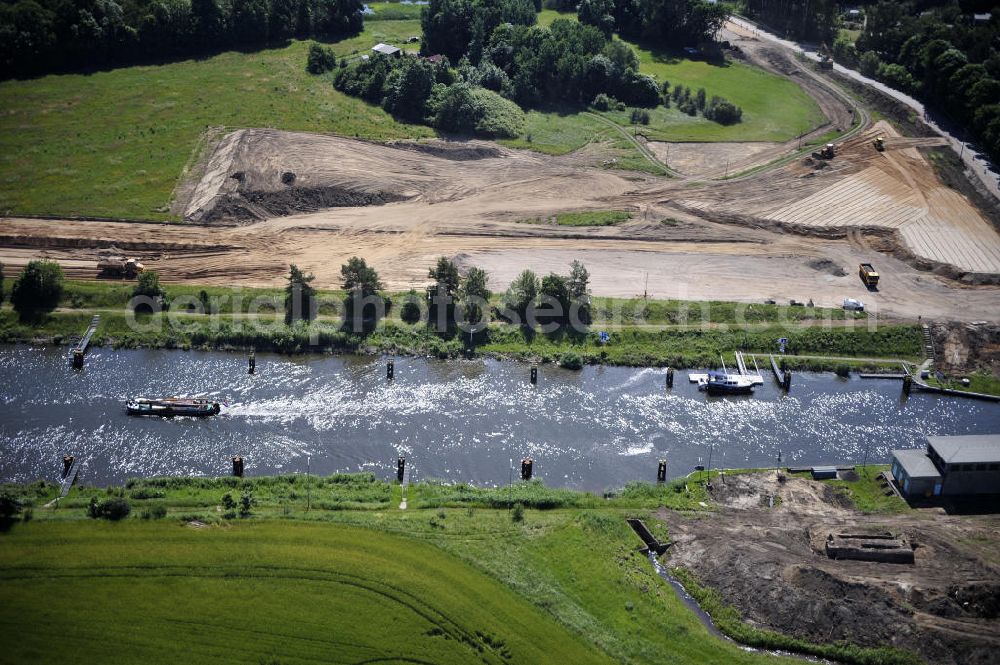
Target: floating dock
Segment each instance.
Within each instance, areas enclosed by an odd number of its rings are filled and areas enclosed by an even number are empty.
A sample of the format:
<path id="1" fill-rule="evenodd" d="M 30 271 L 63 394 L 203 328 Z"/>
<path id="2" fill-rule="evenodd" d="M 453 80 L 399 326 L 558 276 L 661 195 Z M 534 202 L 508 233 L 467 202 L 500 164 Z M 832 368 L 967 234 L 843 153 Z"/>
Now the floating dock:
<path id="1" fill-rule="evenodd" d="M 84 356 L 89 346 L 90 342 L 98 327 L 100 322 L 100 315 L 95 315 L 92 319 L 91 324 L 84 335 L 72 351 L 72 363 L 75 368 L 83 368 Z"/>
<path id="2" fill-rule="evenodd" d="M 782 371 L 779 366 L 778 363 L 773 354 L 769 354 L 769 357 L 772 370 L 776 380 L 781 387 L 787 392 L 790 388 L 790 378 L 791 380 L 790 372 Z"/>
<path id="3" fill-rule="evenodd" d="M 740 351 L 735 352 L 736 361 L 739 373 L 743 376 L 749 378 L 753 385 L 762 385 L 764 381 L 756 362 L 755 358 L 751 355 L 755 369 L 753 373 L 750 372 L 745 362 L 744 354 Z"/>
<path id="4" fill-rule="evenodd" d="M 61 485 L 59 497 L 60 499 L 66 496 L 77 478 L 82 461 L 80 458 L 74 458 L 73 462 L 65 476 L 61 481 Z"/>

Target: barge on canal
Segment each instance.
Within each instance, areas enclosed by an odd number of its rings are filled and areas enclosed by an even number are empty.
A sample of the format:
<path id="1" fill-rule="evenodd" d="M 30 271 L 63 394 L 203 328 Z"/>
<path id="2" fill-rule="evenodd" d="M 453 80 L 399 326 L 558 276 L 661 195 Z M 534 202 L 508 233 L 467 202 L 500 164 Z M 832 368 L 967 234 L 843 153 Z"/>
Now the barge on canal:
<path id="1" fill-rule="evenodd" d="M 177 416 L 204 417 L 216 415 L 220 412 L 221 408 L 218 402 L 214 402 L 206 399 L 186 398 L 172 398 L 155 399 L 137 398 L 126 402 L 126 410 L 129 415 L 140 416 L 151 416 L 172 417 Z"/>

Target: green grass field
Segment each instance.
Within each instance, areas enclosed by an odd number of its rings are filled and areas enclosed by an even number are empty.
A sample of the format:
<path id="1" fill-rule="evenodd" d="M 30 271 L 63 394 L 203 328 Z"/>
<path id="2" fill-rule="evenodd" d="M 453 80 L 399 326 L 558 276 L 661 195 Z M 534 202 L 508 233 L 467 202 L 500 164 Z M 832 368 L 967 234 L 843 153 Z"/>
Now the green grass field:
<path id="1" fill-rule="evenodd" d="M 2 662 L 123 662 L 176 663 L 183 656 L 184 662 L 281 663 L 329 662 L 348 663 L 609 663 L 613 661 L 507 588 L 448 553 L 416 540 L 354 527 L 295 523 L 240 523 L 221 528 L 193 529 L 174 522 L 132 522 L 119 524 L 69 523 L 34 524 L 3 537 L 0 580 L 4 597 L 0 617 L 5 634 L 20 636 L 5 647 Z"/>
<path id="2" fill-rule="evenodd" d="M 0 211 L 58 215 L 85 215 L 163 220 L 172 218 L 167 209 L 180 174 L 194 154 L 204 131 L 210 127 L 271 127 L 383 139 L 433 136 L 431 128 L 399 123 L 381 109 L 335 91 L 327 78 L 311 76 L 304 70 L 308 42 L 293 42 L 289 46 L 250 53 L 229 52 L 202 60 L 191 60 L 159 66 L 140 66 L 82 75 L 63 75 L 0 83 Z M 402 42 L 408 36 L 420 33 L 419 21 L 369 21 L 364 34 L 333 45 L 339 55 L 365 50 L 377 41 Z"/>
<path id="3" fill-rule="evenodd" d="M 634 483 L 608 498 L 519 481 L 512 490 L 421 482 L 408 488 L 409 508 L 400 511 L 401 486 L 362 474 L 307 478 L 303 476 L 139 479 L 117 488 L 75 487 L 56 509 L 40 507 L 54 495 L 54 485 L 13 486 L 33 501 L 33 519 L 0 531 L 0 630 L 20 636 L 0 653 L 0 662 L 176 662 L 181 653 L 187 662 L 292 663 L 316 662 L 365 663 L 645 663 L 764 665 L 797 661 L 754 652 L 713 637 L 652 568 L 624 518 L 643 517 L 660 539 L 669 535 L 651 513 L 659 507 L 692 512 L 713 509 L 703 486 L 680 479 L 665 485 Z M 769 647 L 777 644 L 806 648 L 801 642 L 751 628 L 716 598 L 705 596 L 706 606 L 734 632 Z M 124 497 L 133 507 L 131 516 L 117 523 L 86 519 L 86 506 L 91 498 Z M 258 500 L 250 517 L 224 516 L 220 505 L 224 492 L 237 496 L 249 489 Z M 510 518 L 508 499 L 526 506 L 520 522 Z M 152 506 L 166 507 L 166 518 L 150 519 L 146 513 Z M 859 663 L 906 661 L 844 658 Z"/>
<path id="4" fill-rule="evenodd" d="M 170 220 L 169 205 L 181 172 L 199 152 L 201 138 L 209 128 L 263 127 L 331 133 L 379 140 L 434 137 L 432 128 L 398 122 L 379 108 L 335 91 L 327 77 L 311 76 L 304 71 L 308 42 L 295 42 L 251 53 L 230 52 L 199 60 L 189 60 L 154 66 L 134 66 L 89 74 L 55 75 L 29 80 L 0 82 L 0 214 L 71 215 Z M 728 127 L 661 108 L 654 110 L 651 125 L 642 129 L 651 139 L 697 141 L 789 139 L 821 121 L 818 108 L 794 83 L 741 64 L 719 67 L 696 61 L 676 61 L 637 47 L 642 71 L 670 81 L 724 96 L 744 107 L 744 123 Z M 662 173 L 611 127 L 585 112 L 529 111 L 524 135 L 503 144 L 561 155 L 595 141 L 605 142 L 618 167 Z M 419 6 L 376 2 L 362 34 L 331 44 L 338 56 L 366 52 L 375 42 L 403 43 L 420 32 Z M 559 15 L 546 9 L 538 21 L 545 26 Z M 625 125 L 617 114 L 605 116 Z M 407 50 L 416 51 L 420 44 L 407 44 Z"/>

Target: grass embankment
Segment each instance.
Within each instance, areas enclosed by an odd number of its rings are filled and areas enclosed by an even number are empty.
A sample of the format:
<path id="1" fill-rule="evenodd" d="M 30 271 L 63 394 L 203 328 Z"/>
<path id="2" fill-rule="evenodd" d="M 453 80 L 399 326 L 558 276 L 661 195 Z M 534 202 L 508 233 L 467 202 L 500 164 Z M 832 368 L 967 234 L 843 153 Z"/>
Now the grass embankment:
<path id="1" fill-rule="evenodd" d="M 435 131 L 425 126 L 397 122 L 380 108 L 334 90 L 328 77 L 310 76 L 305 70 L 308 42 L 296 42 L 251 53 L 233 52 L 161 65 L 128 67 L 89 74 L 52 75 L 30 80 L 0 82 L 0 213 L 60 215 L 171 220 L 169 206 L 177 180 L 201 147 L 199 141 L 207 127 L 262 127 L 330 133 L 379 140 L 432 137 Z M 660 107 L 642 131 L 657 140 L 787 140 L 820 122 L 816 105 L 793 82 L 738 63 L 721 66 L 675 58 L 637 47 L 642 71 L 666 80 L 726 97 L 744 109 L 744 122 L 728 127 Z M 660 172 L 615 128 L 578 108 L 561 111 L 528 112 L 524 135 L 505 144 L 562 155 L 595 141 L 605 142 L 618 168 Z M 414 52 L 420 44 L 406 44 L 408 37 L 420 35 L 419 7 L 376 2 L 361 34 L 331 44 L 337 56 L 365 53 L 377 42 L 396 43 Z M 550 24 L 556 13 L 541 12 L 540 24 Z M 623 126 L 629 122 L 611 114 L 605 116 Z"/>
<path id="2" fill-rule="evenodd" d="M 398 307 L 368 336 L 343 332 L 336 305 L 344 295 L 338 292 L 320 292 L 320 318 L 309 325 L 286 326 L 282 321 L 283 295 L 280 289 L 229 289 L 222 287 L 168 286 L 168 294 L 174 304 L 167 315 L 136 316 L 125 308 L 133 285 L 117 282 L 68 282 L 61 309 L 32 323 L 21 322 L 11 309 L 0 309 L 0 342 L 47 340 L 64 344 L 84 333 L 94 312 L 102 316 L 93 344 L 127 347 L 224 348 L 301 352 L 315 350 L 376 353 L 393 352 L 449 358 L 470 352 L 542 362 L 558 361 L 565 352 L 576 352 L 585 362 L 636 366 L 713 367 L 737 349 L 761 353 L 773 352 L 777 338 L 788 337 L 788 362 L 792 368 L 830 370 L 845 364 L 858 369 L 899 368 L 891 359 L 917 359 L 922 351 L 919 329 L 908 325 L 882 325 L 870 331 L 865 321 L 854 322 L 855 314 L 841 310 L 732 303 L 596 299 L 593 307 L 595 322 L 588 331 L 544 334 L 496 321 L 476 337 L 470 350 L 466 335 L 439 336 L 422 324 L 409 325 L 398 320 Z M 206 316 L 198 298 L 202 290 L 208 298 L 209 308 L 218 315 Z M 610 342 L 601 343 L 599 331 L 610 331 Z M 843 321 L 851 325 L 822 325 L 826 321 Z M 401 301 L 401 294 L 393 294 L 394 303 Z"/>
<path id="3" fill-rule="evenodd" d="M 890 514 L 906 512 L 910 510 L 909 505 L 894 492 L 882 486 L 878 481 L 880 474 L 888 469 L 889 465 L 870 465 L 863 467 L 856 467 L 857 480 L 823 480 L 822 482 L 833 487 L 858 510 L 867 514 Z M 807 473 L 793 474 L 805 478 L 809 478 L 811 474 Z"/>
<path id="4" fill-rule="evenodd" d="M 659 506 L 680 510 L 703 510 L 710 501 L 701 484 L 679 480 L 666 485 L 632 484 L 610 497 L 545 487 L 536 481 L 493 489 L 423 482 L 408 487 L 408 510 L 398 510 L 401 488 L 366 474 L 307 478 L 301 475 L 258 478 L 158 478 L 135 480 L 116 488 L 74 488 L 57 510 L 37 507 L 54 495 L 54 487 L 38 484 L 19 488 L 36 499 L 33 520 L 0 535 L 0 584 L 6 601 L 0 611 L 0 625 L 22 638 L 8 657 L 14 662 L 60 660 L 70 655 L 81 660 L 173 662 L 182 651 L 191 662 L 301 662 L 336 654 L 338 662 L 412 659 L 440 663 L 613 662 L 699 664 L 755 664 L 792 662 L 715 639 L 656 575 L 623 518 L 646 517 Z M 134 510 L 122 524 L 87 520 L 85 509 L 91 498 L 125 497 Z M 221 503 L 226 492 L 238 499 L 244 491 L 251 491 L 257 502 L 248 518 L 226 517 Z M 526 506 L 522 521 L 511 520 L 510 501 Z M 159 506 L 165 509 L 167 519 L 142 519 Z M 662 525 L 648 521 L 659 538 L 666 535 Z M 186 526 L 195 519 L 205 527 Z"/>
<path id="5" fill-rule="evenodd" d="M 1000 379 L 987 372 L 974 372 L 962 377 L 948 376 L 942 381 L 932 375 L 922 380 L 929 385 L 952 390 L 994 395 L 1000 395 Z M 967 378 L 969 382 L 968 386 L 961 382 L 961 378 Z"/>

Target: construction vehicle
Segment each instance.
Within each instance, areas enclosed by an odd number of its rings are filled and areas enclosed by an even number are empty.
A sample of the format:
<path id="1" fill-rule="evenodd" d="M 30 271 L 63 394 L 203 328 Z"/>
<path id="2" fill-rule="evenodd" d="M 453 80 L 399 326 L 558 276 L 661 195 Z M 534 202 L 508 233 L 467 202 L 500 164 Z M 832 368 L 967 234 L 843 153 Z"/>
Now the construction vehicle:
<path id="1" fill-rule="evenodd" d="M 108 257 L 98 262 L 97 266 L 100 272 L 99 276 L 109 278 L 117 278 L 134 279 L 145 270 L 144 266 L 137 258 L 115 257 Z"/>
<path id="2" fill-rule="evenodd" d="M 879 280 L 879 275 L 871 263 L 862 263 L 859 267 L 859 275 L 862 282 L 870 289 L 877 287 Z"/>
<path id="3" fill-rule="evenodd" d="M 873 145 L 877 151 L 882 152 L 885 150 L 885 140 L 883 136 L 877 136 L 873 141 Z"/>
<path id="4" fill-rule="evenodd" d="M 812 153 L 813 158 L 818 159 L 824 159 L 828 160 L 833 159 L 835 155 L 835 151 L 834 144 L 828 142 L 821 150 Z"/>
<path id="5" fill-rule="evenodd" d="M 834 64 L 831 51 L 824 41 L 818 50 L 819 60 L 819 68 L 822 70 L 832 70 Z"/>

